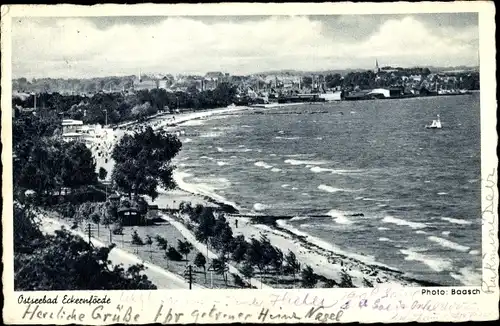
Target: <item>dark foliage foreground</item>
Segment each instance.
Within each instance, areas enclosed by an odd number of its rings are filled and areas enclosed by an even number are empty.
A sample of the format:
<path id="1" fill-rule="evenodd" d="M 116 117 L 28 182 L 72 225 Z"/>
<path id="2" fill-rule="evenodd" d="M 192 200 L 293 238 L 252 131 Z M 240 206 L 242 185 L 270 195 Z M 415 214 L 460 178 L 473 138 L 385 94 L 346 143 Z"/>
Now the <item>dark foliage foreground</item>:
<path id="1" fill-rule="evenodd" d="M 54 235 L 44 235 L 40 230 L 34 213 L 25 208 L 15 205 L 14 210 L 14 269 L 15 275 L 14 280 L 15 290 L 19 291 L 26 290 L 93 290 L 116 289 L 156 289 L 155 285 L 149 281 L 147 277 L 141 273 L 145 267 L 141 265 L 133 265 L 126 270 L 120 265 L 112 266 L 108 257 L 113 246 L 100 248 L 92 247 L 83 239 L 73 235 L 68 230 L 57 230 Z"/>

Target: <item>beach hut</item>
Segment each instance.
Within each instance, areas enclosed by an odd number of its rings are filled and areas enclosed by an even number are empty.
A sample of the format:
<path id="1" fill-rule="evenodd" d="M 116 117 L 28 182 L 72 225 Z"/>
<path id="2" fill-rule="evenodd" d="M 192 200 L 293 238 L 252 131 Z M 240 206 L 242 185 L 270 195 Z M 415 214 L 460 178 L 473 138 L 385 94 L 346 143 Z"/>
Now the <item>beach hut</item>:
<path id="1" fill-rule="evenodd" d="M 145 221 L 144 216 L 140 213 L 138 208 L 134 206 L 130 207 L 120 206 L 117 211 L 119 219 L 121 219 L 122 223 L 122 225 L 130 226 L 135 225 L 145 225 Z"/>

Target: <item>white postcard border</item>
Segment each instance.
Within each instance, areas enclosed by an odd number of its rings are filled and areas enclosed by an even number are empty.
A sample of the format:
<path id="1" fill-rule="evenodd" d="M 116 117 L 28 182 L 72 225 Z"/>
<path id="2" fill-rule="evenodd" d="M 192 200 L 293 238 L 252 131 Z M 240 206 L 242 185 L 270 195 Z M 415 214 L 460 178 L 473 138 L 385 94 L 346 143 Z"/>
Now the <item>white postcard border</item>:
<path id="1" fill-rule="evenodd" d="M 464 1 L 441 3 L 366 3 L 278 4 L 142 5 L 111 5 L 85 6 L 60 5 L 54 6 L 2 6 L 2 119 L 3 209 L 2 216 L 4 273 L 3 278 L 5 303 L 3 312 L 5 323 L 28 324 L 60 324 L 69 323 L 94 325 L 120 322 L 127 323 L 230 323 L 237 322 L 268 323 L 369 322 L 448 321 L 485 320 L 498 319 L 498 213 L 497 160 L 495 48 L 495 8 L 493 3 Z M 13 292 L 12 198 L 11 85 L 11 21 L 14 17 L 30 16 L 179 15 L 256 15 L 283 14 L 287 15 L 334 14 L 431 13 L 430 12 L 479 12 L 481 105 L 481 178 L 483 223 L 482 228 L 483 286 L 479 287 L 408 288 L 385 286 L 367 289 L 261 290 L 199 290 L 195 293 L 188 290 L 123 291 L 99 291 Z M 61 302 L 65 296 L 88 297 L 92 295 L 100 298 L 106 296 L 111 300 L 111 304 L 95 305 L 68 304 L 64 305 L 40 305 L 32 320 L 29 306 L 17 303 L 20 295 L 33 297 L 58 296 Z M 66 317 L 74 314 L 74 319 L 59 318 L 63 309 Z M 478 292 L 478 294 L 458 295 L 459 291 Z M 426 290 L 435 291 L 435 295 L 422 295 Z M 111 314 L 105 321 L 104 314 Z"/>

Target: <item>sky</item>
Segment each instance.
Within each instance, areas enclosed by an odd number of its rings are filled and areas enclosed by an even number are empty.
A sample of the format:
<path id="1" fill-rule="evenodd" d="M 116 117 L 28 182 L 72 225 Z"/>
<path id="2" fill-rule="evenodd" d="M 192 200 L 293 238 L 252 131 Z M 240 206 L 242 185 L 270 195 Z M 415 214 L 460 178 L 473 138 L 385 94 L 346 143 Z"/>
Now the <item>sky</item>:
<path id="1" fill-rule="evenodd" d="M 83 78 L 131 75 L 142 73 L 201 74 L 210 71 L 222 71 L 237 75 L 285 69 L 312 71 L 344 69 L 373 69 L 377 59 L 381 67 L 386 65 L 406 67 L 423 66 L 476 66 L 478 62 L 479 31 L 477 13 L 445 13 L 439 14 L 382 15 L 269 16 L 216 16 L 118 17 L 13 17 L 12 30 L 12 77 L 41 78 Z"/>

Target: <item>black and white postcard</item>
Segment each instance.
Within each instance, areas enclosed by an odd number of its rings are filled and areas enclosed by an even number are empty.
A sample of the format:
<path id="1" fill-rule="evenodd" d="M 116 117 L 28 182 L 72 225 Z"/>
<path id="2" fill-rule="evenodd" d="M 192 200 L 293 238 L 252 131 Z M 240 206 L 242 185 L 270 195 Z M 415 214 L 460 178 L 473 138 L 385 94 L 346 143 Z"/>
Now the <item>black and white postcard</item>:
<path id="1" fill-rule="evenodd" d="M 5 322 L 18 324 L 277 323 L 403 322 L 490 320 L 498 318 L 498 208 L 494 4 L 482 1 L 445 3 L 201 4 L 186 5 L 2 6 L 2 47 L 3 285 Z"/>

